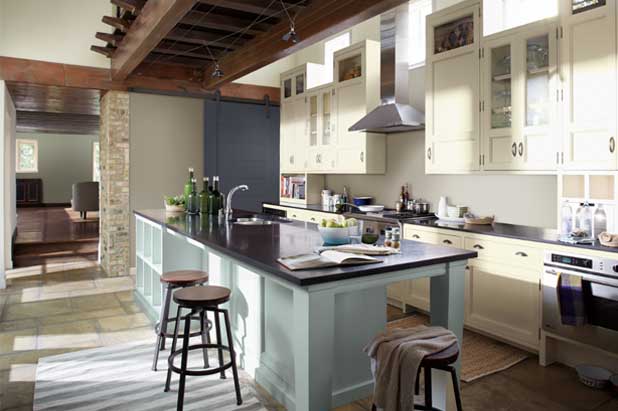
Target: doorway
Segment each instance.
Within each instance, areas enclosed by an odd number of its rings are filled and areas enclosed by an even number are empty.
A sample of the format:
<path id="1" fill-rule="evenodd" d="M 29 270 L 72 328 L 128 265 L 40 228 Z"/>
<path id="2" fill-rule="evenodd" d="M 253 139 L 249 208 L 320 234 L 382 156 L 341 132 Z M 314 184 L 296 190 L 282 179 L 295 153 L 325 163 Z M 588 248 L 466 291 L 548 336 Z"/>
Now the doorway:
<path id="1" fill-rule="evenodd" d="M 207 176 L 219 175 L 222 192 L 227 192 L 236 185 L 245 184 L 249 186 L 249 191 L 239 193 L 234 199 L 234 208 L 258 212 L 262 210 L 262 202 L 278 202 L 279 180 L 279 106 L 275 105 L 233 101 L 207 100 L 205 106 L 204 169 Z"/>
<path id="2" fill-rule="evenodd" d="M 12 251 L 13 268 L 40 266 L 45 267 L 70 263 L 86 263 L 95 266 L 98 262 L 99 240 L 99 111 L 100 90 L 40 85 L 28 83 L 6 82 L 7 88 L 16 110 L 15 145 L 15 202 L 17 219 Z"/>

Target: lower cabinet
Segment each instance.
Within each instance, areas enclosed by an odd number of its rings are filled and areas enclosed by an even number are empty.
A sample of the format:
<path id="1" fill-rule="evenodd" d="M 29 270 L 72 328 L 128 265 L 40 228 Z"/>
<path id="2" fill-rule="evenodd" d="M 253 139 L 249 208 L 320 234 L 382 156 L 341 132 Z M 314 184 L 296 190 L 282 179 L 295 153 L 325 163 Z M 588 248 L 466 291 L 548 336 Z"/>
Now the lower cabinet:
<path id="1" fill-rule="evenodd" d="M 540 339 L 540 292 L 539 283 L 541 271 L 512 266 L 480 260 L 471 260 L 466 278 L 465 323 L 469 327 L 534 350 L 538 350 Z"/>

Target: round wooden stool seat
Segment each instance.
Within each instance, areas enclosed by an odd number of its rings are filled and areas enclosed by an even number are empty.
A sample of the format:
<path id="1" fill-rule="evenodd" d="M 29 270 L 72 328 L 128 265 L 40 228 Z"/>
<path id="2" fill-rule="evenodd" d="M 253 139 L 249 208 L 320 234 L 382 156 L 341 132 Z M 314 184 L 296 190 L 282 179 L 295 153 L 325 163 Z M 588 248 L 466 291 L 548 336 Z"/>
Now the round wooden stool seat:
<path id="1" fill-rule="evenodd" d="M 207 285 L 209 286 L 191 287 L 181 289 L 175 292 L 173 298 L 176 303 L 182 306 L 190 308 L 194 307 L 215 306 L 227 302 L 230 298 L 231 290 L 225 287 Z"/>
<path id="2" fill-rule="evenodd" d="M 440 368 L 455 363 L 459 355 L 459 349 L 458 344 L 453 344 L 448 348 L 440 352 L 424 357 L 421 363 L 421 367 Z"/>
<path id="3" fill-rule="evenodd" d="M 208 273 L 203 271 L 195 270 L 178 270 L 180 271 L 175 271 L 164 273 L 160 278 L 161 283 L 179 286 L 186 286 L 192 284 L 196 284 L 203 283 L 208 281 Z"/>

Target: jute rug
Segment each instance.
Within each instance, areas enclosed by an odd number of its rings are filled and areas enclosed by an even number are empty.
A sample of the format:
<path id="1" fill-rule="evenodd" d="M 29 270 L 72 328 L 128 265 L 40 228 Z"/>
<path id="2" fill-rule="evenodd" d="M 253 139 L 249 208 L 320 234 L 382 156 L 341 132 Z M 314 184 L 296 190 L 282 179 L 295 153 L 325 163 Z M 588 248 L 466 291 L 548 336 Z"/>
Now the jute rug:
<path id="1" fill-rule="evenodd" d="M 467 383 L 471 382 L 479 378 L 499 372 L 511 367 L 529 358 L 530 354 L 522 350 L 471 331 L 464 330 L 463 342 L 461 349 L 461 379 Z M 408 328 L 429 323 L 429 318 L 421 314 L 415 314 L 411 316 L 388 323 L 388 329 L 391 330 L 397 328 Z"/>
<path id="2" fill-rule="evenodd" d="M 167 350 L 162 352 L 159 361 L 159 371 L 154 372 L 150 369 L 153 356 L 154 342 L 145 341 L 80 351 L 40 359 L 37 368 L 33 410 L 82 410 L 86 411 L 105 410 L 170 410 L 176 407 L 179 374 L 172 374 L 171 392 L 164 392 L 167 364 Z M 184 404 L 184 410 L 251 411 L 266 411 L 249 376 L 239 369 L 243 402 L 242 406 L 237 406 L 231 370 L 227 370 L 227 379 L 221 380 L 218 375 L 187 377 Z M 202 355 L 190 355 L 189 367 L 202 367 Z M 216 351 L 213 350 L 211 364 L 217 364 Z"/>

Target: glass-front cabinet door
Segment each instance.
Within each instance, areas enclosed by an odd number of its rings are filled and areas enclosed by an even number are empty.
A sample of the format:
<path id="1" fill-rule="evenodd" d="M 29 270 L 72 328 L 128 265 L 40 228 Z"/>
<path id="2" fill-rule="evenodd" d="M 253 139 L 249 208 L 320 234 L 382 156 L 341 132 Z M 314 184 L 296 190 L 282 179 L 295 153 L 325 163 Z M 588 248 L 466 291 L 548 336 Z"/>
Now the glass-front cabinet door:
<path id="1" fill-rule="evenodd" d="M 518 103 L 517 96 L 512 95 L 516 85 L 514 71 L 513 45 L 512 38 L 507 36 L 487 41 L 483 50 L 484 56 L 483 84 L 484 96 L 480 107 L 484 120 L 484 168 L 494 170 L 508 170 L 514 168 L 517 154 L 517 149 L 513 133 L 514 114 L 513 106 Z"/>

